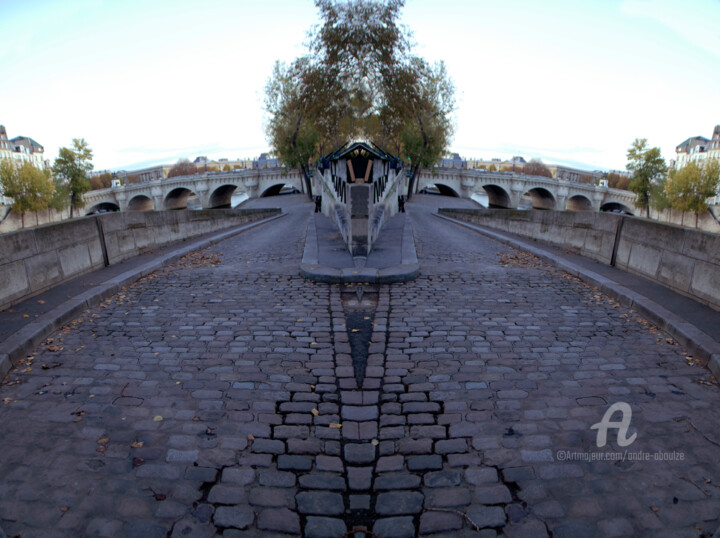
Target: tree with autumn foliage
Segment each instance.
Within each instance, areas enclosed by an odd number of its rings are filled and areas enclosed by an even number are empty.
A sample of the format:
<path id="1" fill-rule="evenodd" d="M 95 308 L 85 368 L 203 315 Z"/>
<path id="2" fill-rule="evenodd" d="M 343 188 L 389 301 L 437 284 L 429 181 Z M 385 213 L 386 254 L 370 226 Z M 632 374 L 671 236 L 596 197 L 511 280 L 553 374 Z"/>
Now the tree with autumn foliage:
<path id="1" fill-rule="evenodd" d="M 679 170 L 672 170 L 664 187 L 664 191 L 670 204 L 674 209 L 692 212 L 698 215 L 708 209 L 707 199 L 713 196 L 717 193 L 720 182 L 720 160 L 713 159 L 699 166 L 696 162 L 690 162 Z"/>
<path id="2" fill-rule="evenodd" d="M 183 176 L 194 175 L 198 172 L 196 165 L 192 163 L 187 159 L 179 159 L 177 163 L 171 167 L 168 173 L 168 178 L 177 177 Z"/>
<path id="3" fill-rule="evenodd" d="M 523 174 L 546 177 L 552 178 L 552 174 L 549 168 L 539 159 L 533 159 L 524 165 Z"/>
<path id="4" fill-rule="evenodd" d="M 448 146 L 453 130 L 451 115 L 455 106 L 453 86 L 442 63 L 432 64 L 412 54 L 408 30 L 397 23 L 404 0 L 315 0 L 322 22 L 311 32 L 308 53 L 289 64 L 277 63 L 266 87 L 265 107 L 269 118 L 266 126 L 268 138 L 278 158 L 289 168 L 299 168 L 305 176 L 309 194 L 309 171 L 311 162 L 353 139 L 367 139 L 399 155 L 412 168 L 411 185 L 418 170 L 438 162 Z"/>

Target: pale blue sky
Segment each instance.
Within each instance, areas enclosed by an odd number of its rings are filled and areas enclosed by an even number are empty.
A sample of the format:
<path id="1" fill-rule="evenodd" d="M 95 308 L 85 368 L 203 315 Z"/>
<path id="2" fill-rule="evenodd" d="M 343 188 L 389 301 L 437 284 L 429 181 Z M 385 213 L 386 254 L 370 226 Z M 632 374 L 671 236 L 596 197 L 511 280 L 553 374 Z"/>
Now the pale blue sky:
<path id="1" fill-rule="evenodd" d="M 186 2 L 181 0 L 0 0 L 0 120 L 10 136 L 29 135 L 43 144 L 50 159 L 74 137 L 84 137 L 94 150 L 96 169 L 120 169 L 147 162 L 173 162 L 182 156 L 251 157 L 269 149 L 263 129 L 262 91 L 276 59 L 288 61 L 301 54 L 307 29 L 318 20 L 312 1 L 292 0 Z M 691 135 L 709 136 L 720 119 L 720 0 L 634 0 L 562 1 L 408 0 L 402 20 L 413 30 L 418 53 L 431 60 L 445 60 L 458 91 L 457 127 L 452 149 L 467 157 L 486 158 L 518 155 L 605 169 L 624 168 L 626 150 L 635 137 L 645 137 L 672 159 L 675 145 Z"/>

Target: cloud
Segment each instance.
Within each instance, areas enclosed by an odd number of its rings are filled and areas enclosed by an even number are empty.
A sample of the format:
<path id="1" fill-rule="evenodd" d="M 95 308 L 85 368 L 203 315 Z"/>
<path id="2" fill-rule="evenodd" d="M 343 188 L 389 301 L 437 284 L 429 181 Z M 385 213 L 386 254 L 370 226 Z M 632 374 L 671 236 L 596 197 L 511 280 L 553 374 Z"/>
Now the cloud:
<path id="1" fill-rule="evenodd" d="M 621 4 L 621 10 L 626 14 L 652 20 L 663 25 L 688 42 L 709 52 L 720 59 L 720 2 L 716 0 L 696 0 L 681 2 L 674 0 L 627 0 Z"/>

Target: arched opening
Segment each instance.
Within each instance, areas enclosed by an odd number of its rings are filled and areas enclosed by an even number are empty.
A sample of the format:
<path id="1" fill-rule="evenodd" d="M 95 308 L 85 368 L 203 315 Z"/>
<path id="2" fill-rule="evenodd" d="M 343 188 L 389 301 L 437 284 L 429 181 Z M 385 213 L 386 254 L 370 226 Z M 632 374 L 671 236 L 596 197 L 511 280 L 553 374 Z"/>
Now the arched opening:
<path id="1" fill-rule="evenodd" d="M 580 195 L 574 195 L 567 200 L 565 209 L 569 211 L 587 211 L 592 210 L 592 203 L 586 196 Z"/>
<path id="2" fill-rule="evenodd" d="M 607 202 L 609 203 L 602 204 L 600 210 L 602 212 L 616 213 L 630 215 L 634 215 L 631 209 L 627 206 L 621 203 L 617 202 Z"/>
<path id="3" fill-rule="evenodd" d="M 155 205 L 152 199 L 147 196 L 143 195 L 138 195 L 129 200 L 128 206 L 128 210 L 135 211 L 149 211 L 155 209 Z"/>
<path id="4" fill-rule="evenodd" d="M 532 209 L 551 210 L 555 208 L 556 202 L 553 196 L 548 190 L 541 187 L 536 187 L 526 192 L 523 197 L 527 203 L 529 199 Z"/>
<path id="5" fill-rule="evenodd" d="M 264 197 L 275 196 L 280 194 L 280 192 L 284 186 L 284 183 L 281 183 L 270 186 L 261 193 L 260 197 Z"/>
<path id="6" fill-rule="evenodd" d="M 115 212 L 121 210 L 117 204 L 110 202 L 103 202 L 98 204 L 94 205 L 88 209 L 86 215 L 92 215 L 102 213 L 111 212 Z"/>
<path id="7" fill-rule="evenodd" d="M 425 187 L 418 192 L 421 194 L 437 194 L 445 196 L 456 197 L 461 197 L 455 190 L 448 186 L 440 183 L 436 183 L 434 184 L 430 184 Z"/>
<path id="8" fill-rule="evenodd" d="M 496 185 L 483 185 L 483 189 L 487 195 L 489 208 L 509 208 L 511 205 L 510 197 L 505 189 Z"/>
<path id="9" fill-rule="evenodd" d="M 214 190 L 209 199 L 209 208 L 228 208 L 232 207 L 233 195 L 237 189 L 237 185 L 224 185 Z"/>
<path id="10" fill-rule="evenodd" d="M 164 207 L 169 210 L 184 209 L 200 209 L 201 205 L 200 201 L 194 192 L 184 187 L 179 187 L 174 189 L 168 193 L 164 201 Z"/>

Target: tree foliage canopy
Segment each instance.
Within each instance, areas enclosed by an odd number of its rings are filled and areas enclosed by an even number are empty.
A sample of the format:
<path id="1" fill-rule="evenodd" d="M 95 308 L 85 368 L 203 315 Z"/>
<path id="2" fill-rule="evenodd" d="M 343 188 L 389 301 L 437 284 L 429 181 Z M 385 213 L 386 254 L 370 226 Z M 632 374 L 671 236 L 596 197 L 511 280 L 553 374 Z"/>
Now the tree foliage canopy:
<path id="1" fill-rule="evenodd" d="M 552 174 L 549 168 L 539 159 L 533 159 L 524 165 L 523 173 L 527 175 L 541 176 L 551 178 Z"/>
<path id="2" fill-rule="evenodd" d="M 647 144 L 647 139 L 636 139 L 628 150 L 627 155 L 628 162 L 626 168 L 634 174 L 629 185 L 629 189 L 637 195 L 636 206 L 642 208 L 646 208 L 647 216 L 649 216 L 649 210 L 651 194 L 654 188 L 657 188 L 657 183 L 662 181 L 665 175 L 667 168 L 659 147 L 649 148 Z"/>
<path id="3" fill-rule="evenodd" d="M 168 178 L 184 176 L 193 175 L 198 173 L 196 165 L 192 163 L 187 159 L 180 159 L 176 164 L 172 166 L 168 172 Z"/>
<path id="4" fill-rule="evenodd" d="M 87 142 L 82 138 L 79 139 L 75 138 L 71 148 L 61 147 L 57 157 L 54 162 L 53 171 L 58 181 L 66 185 L 70 195 L 71 210 L 84 206 L 83 194 L 89 191 L 91 187 L 88 177 L 88 174 L 93 168 L 92 160 L 93 154 Z"/>
<path id="5" fill-rule="evenodd" d="M 697 215 L 708 209 L 707 199 L 715 195 L 720 183 L 720 161 L 713 159 L 701 166 L 694 162 L 689 163 L 678 171 L 672 171 L 665 185 L 665 194 L 670 204 L 674 209 L 693 212 Z"/>
<path id="6" fill-rule="evenodd" d="M 350 140 L 370 140 L 412 162 L 414 169 L 430 166 L 438 161 L 448 146 L 453 130 L 451 115 L 455 107 L 454 88 L 443 63 L 433 65 L 412 54 L 409 31 L 397 22 L 404 0 L 315 0 L 322 21 L 309 33 L 308 53 L 289 64 L 277 63 L 266 87 L 267 135 L 276 155 L 287 166 L 307 172 L 309 159 L 324 155 Z"/>
<path id="7" fill-rule="evenodd" d="M 0 184 L 5 195 L 13 199 L 12 209 L 22 215 L 23 213 L 43 210 L 52 205 L 55 194 L 55 186 L 49 170 L 38 168 L 29 162 L 23 162 L 19 167 L 6 158 L 0 161 Z"/>

